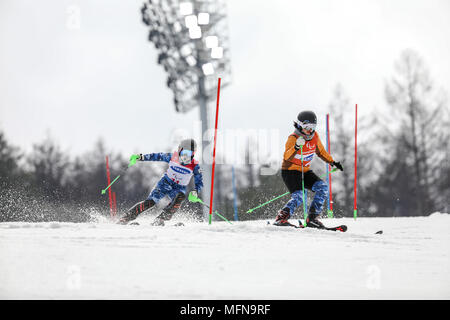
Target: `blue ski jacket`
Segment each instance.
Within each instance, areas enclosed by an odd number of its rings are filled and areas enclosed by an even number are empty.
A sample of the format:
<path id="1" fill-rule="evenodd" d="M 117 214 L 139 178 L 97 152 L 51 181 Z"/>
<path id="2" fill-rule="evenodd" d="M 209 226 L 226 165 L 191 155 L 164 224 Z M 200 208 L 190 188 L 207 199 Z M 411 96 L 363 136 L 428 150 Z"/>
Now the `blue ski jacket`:
<path id="1" fill-rule="evenodd" d="M 173 154 L 169 153 L 152 153 L 143 155 L 143 161 L 160 161 L 169 163 L 169 167 L 164 175 L 164 177 L 169 179 L 181 185 L 186 186 L 189 182 L 192 176 L 194 176 L 195 190 L 199 192 L 203 187 L 203 181 L 201 169 L 197 161 L 193 159 L 190 163 L 186 164 L 182 164 L 179 160 L 178 152 L 174 152 Z"/>

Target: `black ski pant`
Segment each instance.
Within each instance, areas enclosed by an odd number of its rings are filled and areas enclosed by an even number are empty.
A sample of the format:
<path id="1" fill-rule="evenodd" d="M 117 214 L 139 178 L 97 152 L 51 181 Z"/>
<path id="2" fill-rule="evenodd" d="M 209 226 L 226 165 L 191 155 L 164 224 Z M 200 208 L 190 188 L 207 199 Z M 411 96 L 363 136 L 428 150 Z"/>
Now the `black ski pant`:
<path id="1" fill-rule="evenodd" d="M 186 198 L 186 195 L 180 191 L 175 197 L 163 210 L 161 214 L 157 218 L 164 220 L 170 220 L 175 212 L 180 208 L 183 202 Z M 155 201 L 149 199 L 139 202 L 129 209 L 127 216 L 128 216 L 129 220 L 133 220 L 137 218 L 138 215 L 147 210 L 151 208 L 156 204 Z"/>
<path id="2" fill-rule="evenodd" d="M 303 203 L 302 180 L 304 183 L 304 188 L 315 192 L 314 198 L 309 209 L 309 213 L 314 214 L 320 214 L 324 203 L 328 196 L 328 185 L 322 180 L 311 170 L 303 173 L 303 180 L 302 179 L 302 172 L 295 170 L 282 170 L 281 172 L 282 178 L 289 191 L 291 194 L 291 198 L 284 207 L 283 210 L 287 211 L 292 215 L 295 211 Z"/>

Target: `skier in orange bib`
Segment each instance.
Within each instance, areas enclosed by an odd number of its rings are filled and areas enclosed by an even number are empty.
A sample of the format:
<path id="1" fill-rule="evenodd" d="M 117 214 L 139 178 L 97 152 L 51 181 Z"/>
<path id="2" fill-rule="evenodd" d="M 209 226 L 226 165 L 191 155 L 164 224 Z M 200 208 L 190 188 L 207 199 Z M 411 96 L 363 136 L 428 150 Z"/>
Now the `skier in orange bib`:
<path id="1" fill-rule="evenodd" d="M 323 205 L 328 195 L 328 185 L 315 174 L 310 168 L 314 156 L 317 155 L 326 162 L 342 171 L 344 170 L 340 162 L 335 162 L 331 155 L 326 151 L 316 131 L 317 118 L 314 112 L 310 111 L 303 111 L 298 114 L 297 120 L 294 123 L 295 131 L 288 138 L 285 149 L 282 165 L 282 178 L 292 197 L 278 213 L 275 220 L 275 225 L 289 225 L 288 219 L 292 216 L 297 208 L 303 204 L 303 194 L 302 181 L 303 179 L 305 188 L 316 193 L 309 209 L 308 215 L 305 223 L 307 227 L 325 228 L 318 218 L 323 208 Z"/>

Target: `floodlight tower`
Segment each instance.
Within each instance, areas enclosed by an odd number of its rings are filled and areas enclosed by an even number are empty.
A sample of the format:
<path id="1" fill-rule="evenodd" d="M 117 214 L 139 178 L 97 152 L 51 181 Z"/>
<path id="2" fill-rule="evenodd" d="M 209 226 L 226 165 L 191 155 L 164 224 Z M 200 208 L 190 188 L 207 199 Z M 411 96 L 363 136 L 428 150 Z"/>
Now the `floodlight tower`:
<path id="1" fill-rule="evenodd" d="M 173 91 L 174 97 L 173 101 L 177 112 L 185 113 L 198 106 L 202 128 L 202 135 L 199 145 L 200 162 L 203 168 L 203 174 L 204 186 L 202 194 L 202 199 L 209 204 L 211 177 L 211 168 L 210 157 L 203 152 L 205 140 L 210 142 L 209 130 L 212 126 L 209 111 L 209 103 L 216 100 L 217 80 L 221 77 L 221 89 L 231 83 L 231 76 L 225 0 L 147 0 L 141 9 L 142 20 L 150 29 L 148 38 L 159 52 L 157 62 L 163 66 L 168 75 L 166 84 Z M 203 213 L 205 220 L 209 213 L 206 207 Z"/>

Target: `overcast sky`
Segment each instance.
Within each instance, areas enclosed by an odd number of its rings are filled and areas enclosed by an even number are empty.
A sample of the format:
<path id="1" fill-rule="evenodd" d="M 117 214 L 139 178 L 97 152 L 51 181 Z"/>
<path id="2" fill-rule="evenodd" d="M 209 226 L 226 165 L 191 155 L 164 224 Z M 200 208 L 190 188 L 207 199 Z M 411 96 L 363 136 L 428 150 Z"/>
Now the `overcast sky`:
<path id="1" fill-rule="evenodd" d="M 172 92 L 165 86 L 166 75 L 162 67 L 156 64 L 156 50 L 147 39 L 148 29 L 141 21 L 140 8 L 144 0 L 39 0 L 0 0 L 0 127 L 10 143 L 30 152 L 32 144 L 42 141 L 48 132 L 70 154 L 80 154 L 91 149 L 97 139 L 103 138 L 108 148 L 126 155 L 137 152 L 157 152 L 167 148 L 174 129 L 192 130 L 193 123 L 199 119 L 199 111 L 195 109 L 185 114 L 176 113 L 172 101 Z M 450 0 L 349 0 L 279 1 L 257 0 L 229 0 L 228 5 L 228 19 L 233 77 L 233 84 L 221 91 L 220 129 L 258 129 L 277 130 L 280 134 L 280 154 L 287 136 L 292 132 L 292 122 L 301 109 L 313 109 L 319 117 L 319 132 L 323 131 L 325 115 L 336 84 L 341 82 L 353 105 L 357 102 L 361 116 L 386 107 L 383 91 L 385 81 L 392 76 L 394 63 L 405 48 L 414 49 L 422 56 L 435 83 L 450 93 Z M 73 7 L 80 10 L 79 28 L 69 28 Z"/>

